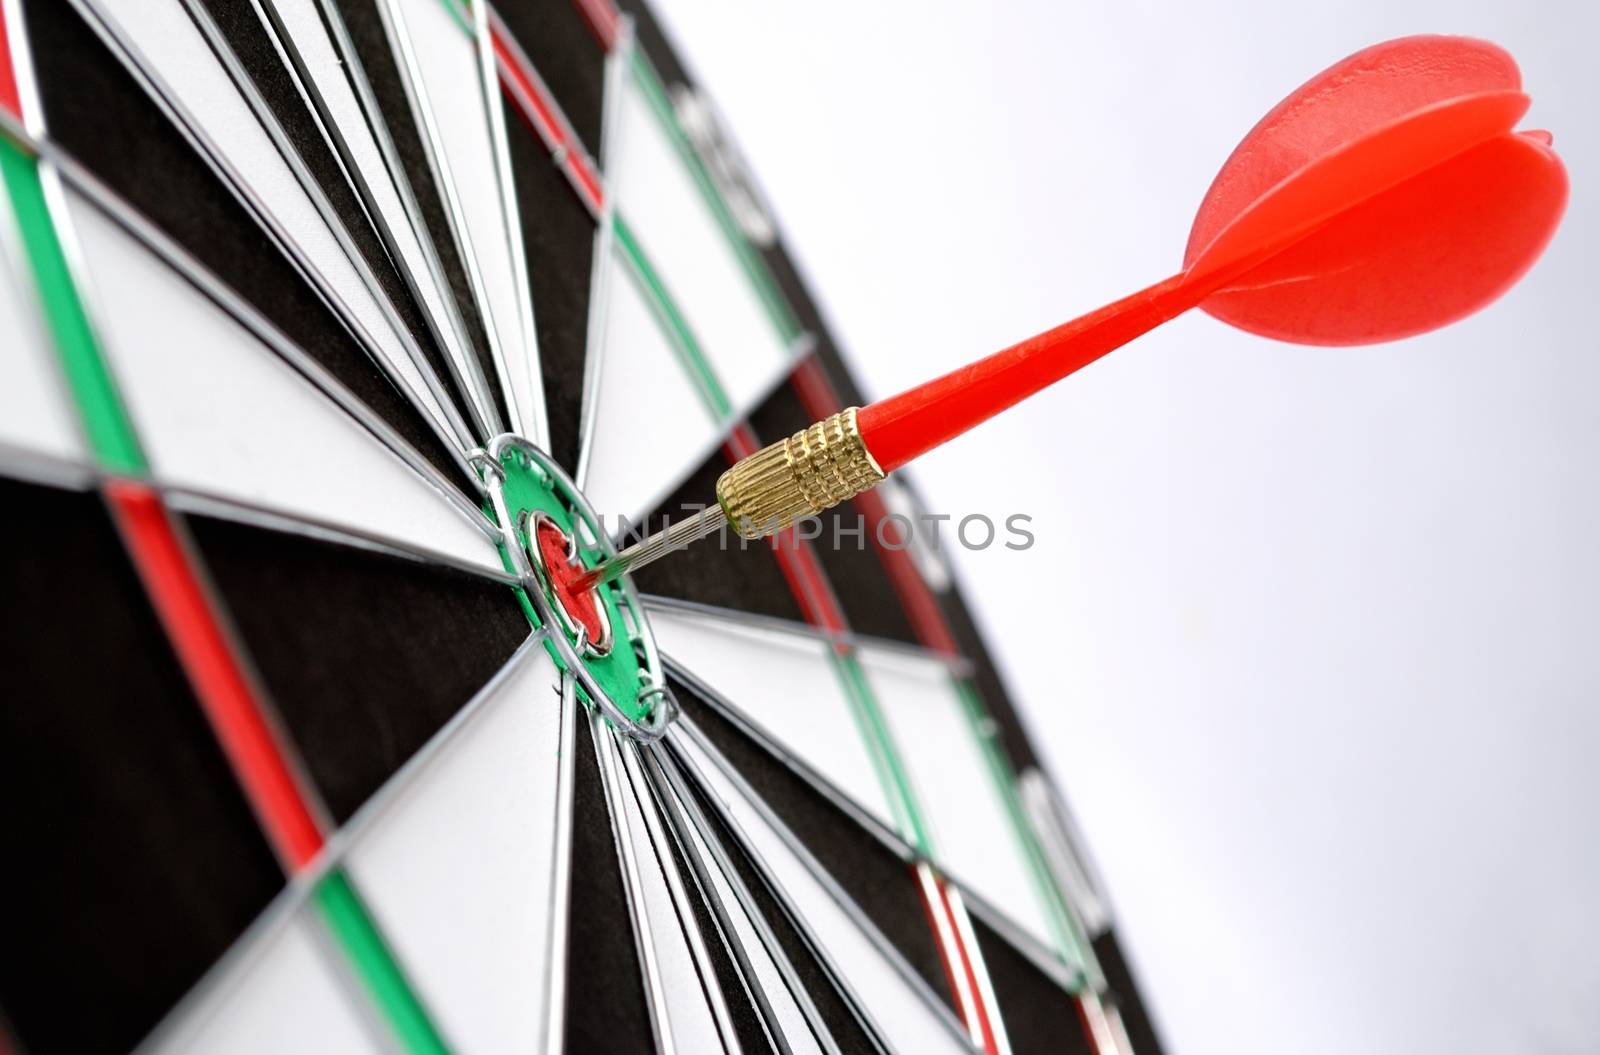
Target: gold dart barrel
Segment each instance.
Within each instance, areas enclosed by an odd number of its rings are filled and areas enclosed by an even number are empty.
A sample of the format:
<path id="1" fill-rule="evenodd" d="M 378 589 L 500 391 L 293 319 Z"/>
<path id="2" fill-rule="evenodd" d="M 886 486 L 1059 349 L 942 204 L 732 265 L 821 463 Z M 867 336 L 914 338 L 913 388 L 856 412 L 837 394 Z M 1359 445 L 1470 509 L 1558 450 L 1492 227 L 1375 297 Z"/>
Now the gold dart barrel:
<path id="1" fill-rule="evenodd" d="M 716 488 L 718 501 L 729 522 L 743 538 L 759 538 L 785 528 L 798 519 L 817 514 L 876 485 L 886 477 L 862 441 L 857 422 L 858 408 L 850 407 L 740 460 L 720 476 Z"/>
<path id="2" fill-rule="evenodd" d="M 815 515 L 878 484 L 886 476 L 864 444 L 857 423 L 857 407 L 843 410 L 741 460 L 721 475 L 716 486 L 718 503 L 620 552 L 594 568 L 577 581 L 577 589 L 589 589 L 617 579 L 722 528 L 727 523 L 746 539 L 756 539 L 783 529 L 803 517 Z"/>

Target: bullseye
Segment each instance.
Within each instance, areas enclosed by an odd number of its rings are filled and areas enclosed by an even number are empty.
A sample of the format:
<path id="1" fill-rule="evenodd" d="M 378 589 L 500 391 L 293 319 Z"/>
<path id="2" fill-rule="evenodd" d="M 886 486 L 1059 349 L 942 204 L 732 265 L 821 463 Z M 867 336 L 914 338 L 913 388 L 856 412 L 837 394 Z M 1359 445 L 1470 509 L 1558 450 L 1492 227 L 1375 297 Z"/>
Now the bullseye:
<path id="1" fill-rule="evenodd" d="M 576 559 L 572 538 L 551 519 L 542 517 L 534 524 L 535 544 L 547 575 L 551 594 L 572 625 L 584 629 L 591 650 L 602 653 L 610 649 L 609 622 L 601 608 L 598 592 L 594 587 L 585 588 L 580 581 L 586 570 Z"/>

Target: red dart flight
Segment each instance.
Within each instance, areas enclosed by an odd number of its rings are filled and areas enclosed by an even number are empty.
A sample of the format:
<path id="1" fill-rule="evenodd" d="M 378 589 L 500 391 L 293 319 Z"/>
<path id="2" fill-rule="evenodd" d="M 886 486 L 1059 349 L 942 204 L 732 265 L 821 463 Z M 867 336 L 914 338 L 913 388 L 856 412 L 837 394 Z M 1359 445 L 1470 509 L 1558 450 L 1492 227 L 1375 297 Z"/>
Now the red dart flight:
<path id="1" fill-rule="evenodd" d="M 1415 36 L 1375 45 L 1346 58 L 1301 86 L 1256 125 L 1226 161 L 1199 207 L 1180 273 L 1133 295 L 858 412 L 861 437 L 881 470 L 888 473 L 1193 306 L 1249 332 L 1301 344 L 1348 345 L 1385 341 L 1429 331 L 1477 311 L 1509 288 L 1537 259 L 1558 225 L 1567 197 L 1567 178 L 1546 131 L 1513 131 L 1530 103 L 1512 56 L 1494 44 L 1465 37 Z"/>

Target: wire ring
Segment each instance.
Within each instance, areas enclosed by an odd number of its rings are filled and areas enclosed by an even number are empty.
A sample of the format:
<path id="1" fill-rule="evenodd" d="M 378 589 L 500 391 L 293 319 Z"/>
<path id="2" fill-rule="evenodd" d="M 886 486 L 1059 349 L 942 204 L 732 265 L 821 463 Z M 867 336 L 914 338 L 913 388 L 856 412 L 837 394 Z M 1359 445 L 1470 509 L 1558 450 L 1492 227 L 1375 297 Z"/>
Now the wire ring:
<path id="1" fill-rule="evenodd" d="M 580 655 L 589 647 L 586 628 L 579 627 L 575 641 L 567 639 L 565 613 L 558 614 L 529 552 L 517 535 L 518 519 L 511 515 L 504 493 L 506 474 L 499 462 L 508 450 L 520 452 L 541 472 L 593 536 L 596 545 L 607 558 L 615 555 L 615 547 L 602 529 L 598 517 L 565 471 L 546 453 L 515 434 L 503 434 L 492 439 L 486 449 L 478 448 L 468 453 L 468 462 L 483 474 L 502 537 L 518 579 L 547 632 L 546 638 L 587 696 L 617 729 L 639 743 L 657 742 L 679 712 L 678 702 L 664 682 L 657 645 L 630 577 L 624 575 L 609 585 L 619 596 L 630 642 L 642 657 L 640 673 L 643 683 L 633 703 L 651 705 L 643 721 L 629 717 L 601 686 Z M 575 530 L 569 540 L 574 549 L 577 544 Z"/>
<path id="2" fill-rule="evenodd" d="M 466 453 L 466 460 L 469 466 L 479 472 L 483 483 L 491 487 L 502 485 L 505 481 L 505 474 L 503 468 L 491 458 L 488 452 L 483 447 L 476 447 Z"/>
<path id="3" fill-rule="evenodd" d="M 602 658 L 610 654 L 614 644 L 614 635 L 609 613 L 603 604 L 596 608 L 604 626 L 602 634 L 598 641 L 589 641 L 587 627 L 575 622 L 560 606 L 551 606 L 559 622 L 568 633 L 581 634 L 582 644 L 575 644 L 576 651 Z M 529 541 L 530 568 L 537 580 L 536 585 L 547 594 L 553 589 L 553 581 L 535 544 L 539 524 L 549 523 L 559 531 L 559 525 L 546 513 L 536 510 L 523 512 L 519 519 L 523 534 Z M 574 563 L 578 555 L 575 534 L 562 532 L 567 541 L 567 559 Z"/>

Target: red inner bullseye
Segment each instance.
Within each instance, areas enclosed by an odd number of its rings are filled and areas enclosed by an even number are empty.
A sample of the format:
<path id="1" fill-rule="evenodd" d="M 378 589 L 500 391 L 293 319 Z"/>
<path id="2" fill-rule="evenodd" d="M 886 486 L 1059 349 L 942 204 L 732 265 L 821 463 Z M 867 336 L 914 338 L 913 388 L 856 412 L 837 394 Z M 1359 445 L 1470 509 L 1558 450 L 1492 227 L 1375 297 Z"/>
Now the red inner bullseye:
<path id="1" fill-rule="evenodd" d="M 577 582 L 587 570 L 579 564 L 568 561 L 569 537 L 552 521 L 540 519 L 535 527 L 536 544 L 550 582 L 555 599 L 572 623 L 583 627 L 587 632 L 589 641 L 599 645 L 605 638 L 605 626 L 597 590 L 577 587 Z"/>

